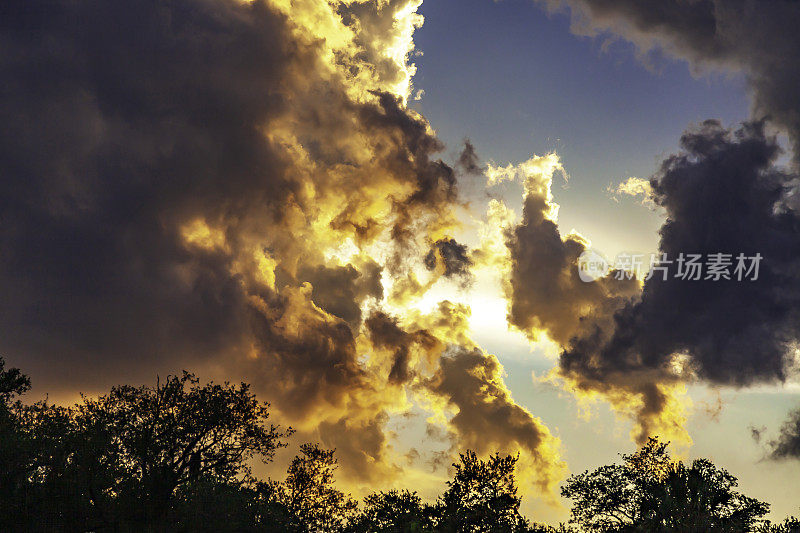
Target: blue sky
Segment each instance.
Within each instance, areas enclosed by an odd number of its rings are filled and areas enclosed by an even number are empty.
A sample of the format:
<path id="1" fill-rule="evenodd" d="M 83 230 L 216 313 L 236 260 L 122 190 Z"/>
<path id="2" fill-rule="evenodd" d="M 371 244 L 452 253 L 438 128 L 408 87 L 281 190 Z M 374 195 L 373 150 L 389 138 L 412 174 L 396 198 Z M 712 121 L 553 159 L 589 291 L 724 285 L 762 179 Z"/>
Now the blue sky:
<path id="1" fill-rule="evenodd" d="M 424 96 L 414 105 L 428 119 L 450 151 L 455 152 L 464 137 L 471 138 L 482 158 L 500 163 L 523 161 L 532 155 L 558 151 L 570 177 L 569 183 L 554 187 L 562 228 L 574 228 L 591 239 L 594 245 L 612 255 L 624 249 L 648 252 L 655 243 L 655 234 L 661 219 L 631 199 L 614 202 L 604 190 L 630 176 L 649 177 L 664 156 L 676 150 L 680 134 L 690 123 L 717 117 L 728 125 L 748 118 L 748 104 L 743 79 L 718 73 L 694 78 L 685 63 L 662 60 L 650 69 L 637 59 L 632 45 L 618 41 L 606 47 L 602 38 L 577 37 L 569 32 L 569 17 L 564 13 L 551 15 L 531 0 L 441 0 L 424 3 L 420 9 L 426 20 L 414 37 L 422 56 L 416 58 L 415 88 L 424 90 Z"/>

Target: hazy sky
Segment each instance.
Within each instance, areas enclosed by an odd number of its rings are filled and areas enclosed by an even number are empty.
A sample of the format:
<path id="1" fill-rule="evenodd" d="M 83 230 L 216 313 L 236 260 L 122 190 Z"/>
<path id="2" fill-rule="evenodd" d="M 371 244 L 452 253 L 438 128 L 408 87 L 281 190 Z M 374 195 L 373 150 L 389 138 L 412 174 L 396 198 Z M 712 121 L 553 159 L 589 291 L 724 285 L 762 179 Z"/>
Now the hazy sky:
<path id="1" fill-rule="evenodd" d="M 800 3 L 787 1 L 469 0 L 174 0 L 154 3 L 123 0 L 12 0 L 0 9 L 0 165 L 0 354 L 33 378 L 31 398 L 65 403 L 120 383 L 153 383 L 155 376 L 190 369 L 204 379 L 249 381 L 280 423 L 299 430 L 271 468 L 278 473 L 305 440 L 338 450 L 340 485 L 358 496 L 375 489 L 414 488 L 427 497 L 439 494 L 457 451 L 516 453 L 525 507 L 534 520 L 556 522 L 569 517 L 558 488 L 569 474 L 606 464 L 657 434 L 685 458 L 707 457 L 739 477 L 742 492 L 770 502 L 775 519 L 796 512 L 800 499 L 800 428 L 789 414 L 800 407 L 798 376 L 800 336 L 800 97 Z M 611 258 L 620 252 L 760 254 L 763 260 L 758 280 L 617 279 L 613 273 L 588 282 L 579 275 L 580 256 L 591 247 Z"/>

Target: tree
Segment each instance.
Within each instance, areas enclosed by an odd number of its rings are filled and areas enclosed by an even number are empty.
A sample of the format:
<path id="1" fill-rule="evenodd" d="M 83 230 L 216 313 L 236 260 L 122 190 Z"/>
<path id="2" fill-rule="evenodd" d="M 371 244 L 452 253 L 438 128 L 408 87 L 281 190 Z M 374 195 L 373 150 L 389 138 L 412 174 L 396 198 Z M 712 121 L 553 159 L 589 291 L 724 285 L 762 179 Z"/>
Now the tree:
<path id="1" fill-rule="evenodd" d="M 520 500 L 514 472 L 518 456 L 494 454 L 484 461 L 479 459 L 473 450 L 460 455 L 460 463 L 454 463 L 455 472 L 453 480 L 448 482 L 448 487 L 440 501 L 440 520 L 438 531 L 473 532 L 502 532 L 523 531 L 527 529 L 527 522 L 519 513 Z"/>
<path id="2" fill-rule="evenodd" d="M 30 389 L 30 379 L 17 368 L 5 369 L 5 360 L 0 357 L 0 494 L 5 495 L 0 500 L 0 526 L 8 527 L 9 521 L 21 513 L 22 494 L 29 476 L 34 467 L 34 458 L 26 442 L 19 415 L 22 405 L 18 398 Z"/>
<path id="3" fill-rule="evenodd" d="M 800 533 L 800 518 L 790 516 L 783 520 L 782 522 L 775 524 L 768 522 L 762 524 L 754 530 L 760 533 Z"/>
<path id="4" fill-rule="evenodd" d="M 666 449 L 667 445 L 652 437 L 639 451 L 631 455 L 623 455 L 623 464 L 607 465 L 593 471 L 571 476 L 562 488 L 562 495 L 573 500 L 571 523 L 578 523 L 585 531 L 750 531 L 768 511 L 767 504 L 740 494 L 734 490 L 737 484 L 736 478 L 724 470 L 718 469 L 707 459 L 695 460 L 689 468 L 681 462 L 672 461 Z"/>
<path id="5" fill-rule="evenodd" d="M 413 533 L 427 531 L 433 531 L 434 519 L 434 509 L 429 505 L 423 503 L 417 492 L 391 490 L 387 492 L 378 492 L 366 496 L 364 501 L 365 507 L 350 531 L 359 532 Z"/>
<path id="6" fill-rule="evenodd" d="M 591 472 L 587 471 L 570 477 L 562 488 L 561 493 L 563 497 L 573 500 L 570 522 L 579 524 L 584 530 L 602 532 L 619 530 L 639 520 L 639 504 L 644 494 L 643 489 L 646 484 L 659 479 L 667 470 L 670 463 L 670 458 L 667 451 L 667 443 L 662 443 L 651 437 L 646 444 L 634 454 L 622 456 L 624 464 L 615 464 L 602 466 Z"/>
<path id="7" fill-rule="evenodd" d="M 741 494 L 733 490 L 737 485 L 736 478 L 723 469 L 718 469 L 707 459 L 697 459 L 688 467 L 681 462 L 672 464 L 662 479 L 648 483 L 645 487 L 644 495 L 640 502 L 640 518 L 638 529 L 650 531 L 728 531 L 733 532 L 750 531 L 769 510 L 769 505 Z"/>
<path id="8" fill-rule="evenodd" d="M 76 465 L 76 458 L 80 440 L 76 438 L 72 409 L 51 405 L 44 401 L 25 406 L 18 397 L 30 389 L 30 379 L 15 368 L 5 370 L 4 361 L 0 358 L 0 495 L 0 530 L 85 530 L 89 527 L 91 504 L 80 481 Z"/>
<path id="9" fill-rule="evenodd" d="M 330 532 L 343 531 L 355 517 L 357 502 L 334 487 L 334 474 L 337 467 L 337 461 L 334 455 L 335 450 L 326 450 L 315 444 L 303 444 L 300 448 L 301 454 L 294 458 L 288 468 L 284 483 L 272 483 L 268 485 L 272 493 L 272 499 L 285 507 L 290 515 L 295 518 L 301 530 L 307 532 Z"/>
<path id="10" fill-rule="evenodd" d="M 80 460 L 90 488 L 94 494 L 116 494 L 124 514 L 138 515 L 138 519 L 154 528 L 165 523 L 176 489 L 203 479 L 212 479 L 222 483 L 243 484 L 251 475 L 248 461 L 255 456 L 268 463 L 273 457 L 276 449 L 286 445 L 280 440 L 293 432 L 268 423 L 268 404 L 259 402 L 244 383 L 238 386 L 211 383 L 201 386 L 194 375 L 184 372 L 182 376 L 171 376 L 154 388 L 148 387 L 116 386 L 110 393 L 95 400 L 86 398 L 76 408 L 76 423 L 84 443 Z"/>
<path id="11" fill-rule="evenodd" d="M 25 393 L 30 390 L 31 384 L 29 377 L 25 375 L 17 368 L 13 368 L 5 369 L 5 362 L 4 358 L 0 357 L 0 408 L 5 411 L 9 410 L 12 399 Z"/>

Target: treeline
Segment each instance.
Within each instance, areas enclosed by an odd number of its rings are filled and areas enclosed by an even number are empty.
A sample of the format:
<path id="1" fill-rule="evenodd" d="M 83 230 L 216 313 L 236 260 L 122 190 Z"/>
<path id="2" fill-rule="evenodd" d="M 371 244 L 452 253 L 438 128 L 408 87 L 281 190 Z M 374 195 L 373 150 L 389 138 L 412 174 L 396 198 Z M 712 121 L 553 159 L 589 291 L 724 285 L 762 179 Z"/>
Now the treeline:
<path id="1" fill-rule="evenodd" d="M 152 387 L 118 386 L 97 399 L 86 398 L 70 408 L 41 403 L 25 404 L 19 399 L 30 387 L 30 380 L 18 369 L 7 369 L 0 357 L 0 532 L 76 531 L 158 532 L 424 532 L 721 531 L 800 532 L 800 521 L 792 517 L 776 525 L 764 520 L 769 505 L 736 492 L 736 478 L 703 459 L 688 465 L 670 459 L 665 444 L 653 439 L 635 454 L 621 456 L 624 461 L 569 477 L 561 493 L 572 501 L 571 521 L 555 528 L 530 522 L 519 513 L 521 501 L 515 477 L 516 456 L 497 454 L 482 459 L 467 450 L 453 466 L 453 476 L 442 495 L 434 502 L 424 502 L 416 492 L 391 490 L 372 493 L 360 503 L 335 487 L 335 452 L 313 444 L 302 445 L 282 481 L 256 479 L 249 468 L 253 460 L 271 461 L 293 431 L 270 423 L 268 405 L 257 400 L 246 384 L 200 384 L 193 375 L 172 376 Z"/>

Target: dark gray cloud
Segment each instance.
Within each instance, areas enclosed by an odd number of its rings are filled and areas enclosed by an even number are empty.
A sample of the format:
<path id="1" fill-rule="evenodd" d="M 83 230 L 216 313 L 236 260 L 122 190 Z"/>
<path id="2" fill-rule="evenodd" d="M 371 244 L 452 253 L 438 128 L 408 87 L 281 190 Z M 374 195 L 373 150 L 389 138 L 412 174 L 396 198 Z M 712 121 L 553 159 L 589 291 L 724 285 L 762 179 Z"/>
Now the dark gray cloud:
<path id="1" fill-rule="evenodd" d="M 295 112 L 290 100 L 302 98 L 290 88 L 297 83 L 318 84 L 328 93 L 327 103 L 302 107 L 310 116 L 290 117 L 319 167 L 359 169 L 340 146 L 307 132 L 333 122 L 355 124 L 351 130 L 330 127 L 339 140 L 366 132 L 381 145 L 372 156 L 385 173 L 368 184 L 349 179 L 351 205 L 343 205 L 330 224 L 331 230 L 369 240 L 388 223 L 359 213 L 374 194 L 388 194 L 397 215 L 390 222 L 399 242 L 431 217 L 422 212 L 442 210 L 457 197 L 453 170 L 430 154 L 442 148 L 422 120 L 407 113 L 396 97 L 381 93 L 372 103 L 358 103 L 345 96 L 345 87 L 314 79 L 318 49 L 294 36 L 289 20 L 264 2 L 243 3 L 231 0 L 112 1 L 13 1 L 3 3 L 0 27 L 0 111 L 4 124 L 0 137 L 0 247 L 0 326 L 3 332 L 0 348 L 39 378 L 39 383 L 61 383 L 64 375 L 74 375 L 77 387 L 113 370 L 132 376 L 150 375 L 156 366 L 192 365 L 238 348 L 251 333 L 248 319 L 254 269 L 242 263 L 251 248 L 277 257 L 279 282 L 313 284 L 312 300 L 335 316 L 357 326 L 364 297 L 381 295 L 380 266 L 369 261 L 347 266 L 320 266 L 319 250 L 293 237 L 308 231 L 296 217 L 299 210 L 311 216 L 320 207 L 303 202 L 304 191 L 313 186 L 319 196 L 336 187 L 323 171 L 314 182 L 297 168 L 296 156 L 265 134 L 265 127 Z M 187 246 L 185 226 L 196 218 L 216 232 L 214 246 Z M 411 192 L 394 195 L 391 183 L 401 183 Z M 259 294 L 272 302 L 280 300 L 273 295 Z"/>
<path id="2" fill-rule="evenodd" d="M 473 144 L 469 139 L 464 139 L 464 147 L 459 155 L 456 164 L 456 168 L 467 174 L 474 175 L 479 175 L 484 171 L 484 167 L 480 164 L 480 159 Z"/>
<path id="3" fill-rule="evenodd" d="M 511 324 L 524 331 L 544 330 L 554 340 L 565 346 L 575 337 L 593 332 L 599 321 L 607 321 L 612 313 L 638 291 L 636 282 L 628 279 L 617 280 L 610 276 L 591 284 L 581 281 L 577 267 L 578 259 L 586 249 L 586 242 L 577 236 L 571 235 L 562 238 L 557 223 L 546 216 L 550 208 L 549 199 L 541 194 L 529 193 L 524 200 L 522 221 L 507 236 L 507 245 L 510 251 L 511 267 L 507 285 L 507 293 L 510 303 L 508 319 Z"/>
<path id="4" fill-rule="evenodd" d="M 682 253 L 707 255 L 720 252 L 731 255 L 733 275 L 736 255 L 762 256 L 757 280 L 706 280 L 688 281 L 674 277 L 678 265 L 669 265 L 673 274 L 664 279 L 658 274 L 645 282 L 642 295 L 615 313 L 614 335 L 604 344 L 583 341 L 575 344 L 562 355 L 562 366 L 572 371 L 589 368 L 598 373 L 598 361 L 614 371 L 629 371 L 641 366 L 659 368 L 669 364 L 672 354 L 689 353 L 694 371 L 706 381 L 739 386 L 785 380 L 793 341 L 800 339 L 800 232 L 800 219 L 793 211 L 781 210 L 779 203 L 794 176 L 772 166 L 780 151 L 774 139 L 764 135 L 763 123 L 749 123 L 732 133 L 713 121 L 708 121 L 681 136 L 682 153 L 667 158 L 651 181 L 655 202 L 666 209 L 667 220 L 660 230 L 660 251 L 673 261 Z"/>
<path id="5" fill-rule="evenodd" d="M 349 264 L 345 266 L 332 266 L 318 265 L 314 267 L 303 265 L 299 271 L 296 279 L 309 282 L 313 288 L 311 297 L 315 304 L 331 314 L 349 323 L 356 331 L 361 321 L 361 306 L 366 297 L 373 297 L 380 301 L 383 297 L 383 287 L 380 280 L 382 267 L 373 261 L 369 260 L 358 269 Z"/>
<path id="6" fill-rule="evenodd" d="M 800 407 L 791 412 L 782 426 L 779 434 L 777 438 L 769 442 L 769 458 L 774 460 L 793 459 L 800 459 Z"/>
<path id="7" fill-rule="evenodd" d="M 765 135 L 763 122 L 749 123 L 732 132 L 715 121 L 707 121 L 681 136 L 682 152 L 667 158 L 651 181 L 654 201 L 666 210 L 667 219 L 660 231 L 660 251 L 672 262 L 682 254 L 731 254 L 730 280 L 701 279 L 692 281 L 676 278 L 677 264 L 672 263 L 666 280 L 658 273 L 645 282 L 641 295 L 630 298 L 613 313 L 613 322 L 594 321 L 591 329 L 568 340 L 560 357 L 560 372 L 579 389 L 601 391 L 613 397 L 622 390 L 641 399 L 636 415 L 643 426 L 637 438 L 642 439 L 659 427 L 646 420 L 663 418 L 672 408 L 667 386 L 686 377 L 685 371 L 714 384 L 738 386 L 786 381 L 793 364 L 794 347 L 800 338 L 800 216 L 782 206 L 782 198 L 796 177 L 773 164 L 780 151 L 775 139 Z M 758 278 L 738 280 L 734 272 L 737 254 L 761 255 Z M 688 357 L 678 363 L 689 368 L 676 368 L 676 353 Z"/>
<path id="8" fill-rule="evenodd" d="M 436 156 L 443 148 L 422 116 L 408 110 L 397 88 L 410 72 L 389 54 L 417 24 L 409 0 L 367 1 L 333 10 L 329 2 L 294 4 L 281 13 L 280 2 L 230 0 L 9 0 L 0 5 L 0 118 L 0 354 L 33 376 L 35 386 L 60 401 L 82 391 L 92 394 L 115 383 L 144 381 L 185 368 L 216 378 L 248 380 L 281 420 L 306 437 L 336 448 L 348 478 L 385 480 L 395 474 L 386 421 L 408 409 L 408 389 L 430 392 L 423 379 L 439 369 L 439 358 L 451 336 L 465 340 L 449 315 L 410 318 L 430 325 L 408 326 L 376 309 L 361 317 L 370 299 L 381 300 L 384 280 L 403 281 L 422 259 L 433 241 L 433 266 L 444 276 L 466 278 L 471 264 L 466 248 L 451 239 L 436 240 L 455 225 L 456 171 Z M 546 428 L 512 402 L 498 374 L 490 382 L 499 392 L 494 401 L 516 417 L 517 430 L 496 437 L 520 440 L 531 455 L 547 448 L 541 469 L 550 470 L 558 452 Z M 320 39 L 313 21 L 324 19 L 337 26 L 338 39 Z M 484 419 L 483 426 L 506 423 L 498 417 Z M 440 308 L 465 316 L 464 310 L 442 304 Z M 496 360 L 487 360 L 487 371 L 499 372 Z M 462 445 L 477 439 L 465 432 Z"/>
<path id="9" fill-rule="evenodd" d="M 374 435 L 384 427 L 390 395 L 359 361 L 355 345 L 363 299 L 382 296 L 381 265 L 363 257 L 349 264 L 327 263 L 321 249 L 349 238 L 368 243 L 381 232 L 395 232 L 397 242 L 410 239 L 456 198 L 454 171 L 431 155 L 442 148 L 421 118 L 409 115 L 397 97 L 384 93 L 357 101 L 349 96 L 345 78 L 325 78 L 320 43 L 298 37 L 290 20 L 264 1 L 244 3 L 233 0 L 107 1 L 9 1 L 0 7 L 0 115 L 5 125 L 0 133 L 0 332 L 0 351 L 34 377 L 38 389 L 56 393 L 92 392 L 119 381 L 138 381 L 185 368 L 247 379 L 292 423 L 306 429 L 318 427 L 322 440 L 341 433 L 340 420 L 352 420 L 347 439 L 373 442 L 366 452 L 379 464 L 384 450 Z M 316 217 L 331 221 L 327 226 L 313 227 Z M 342 193 L 347 201 L 327 200 Z"/>
<path id="10" fill-rule="evenodd" d="M 750 90 L 754 120 L 731 132 L 712 119 L 686 132 L 681 139 L 682 152 L 666 159 L 651 181 L 655 202 L 665 208 L 668 219 L 661 230 L 660 250 L 673 259 L 681 253 L 763 254 L 758 282 L 692 282 L 654 277 L 646 282 L 641 297 L 632 298 L 613 313 L 613 324 L 594 323 L 591 330 L 569 339 L 557 338 L 565 348 L 561 357 L 560 370 L 588 389 L 599 389 L 612 382 L 632 390 L 642 384 L 640 373 L 646 368 L 652 385 L 672 377 L 673 353 L 687 354 L 693 371 L 705 381 L 739 386 L 785 380 L 792 368 L 792 346 L 800 334 L 798 316 L 800 221 L 796 213 L 798 178 L 796 170 L 800 155 L 800 35 L 795 29 L 800 23 L 800 2 L 788 0 L 716 0 L 640 2 L 635 0 L 542 0 L 550 9 L 568 8 L 572 13 L 574 33 L 628 39 L 642 54 L 661 53 L 686 60 L 696 73 L 718 68 L 743 73 Z M 770 126 L 787 133 L 793 147 L 793 170 L 775 166 L 780 150 L 774 138 L 764 132 Z M 518 322 L 542 320 L 547 328 L 546 312 L 532 307 L 519 315 Z M 664 396 L 643 394 L 652 413 L 664 409 Z M 524 307 L 518 298 L 517 309 Z"/>
<path id="11" fill-rule="evenodd" d="M 296 58 L 283 19 L 261 3 L 214 2 L 178 0 L 165 3 L 112 1 L 59 2 L 34 0 L 3 2 L 0 26 L 0 115 L 5 123 L 0 134 L 0 249 L 0 326 L 3 332 L 1 349 L 41 379 L 59 381 L 69 375 L 80 385 L 91 367 L 98 374 L 124 366 L 132 372 L 169 354 L 192 354 L 197 359 L 221 351 L 242 334 L 246 307 L 241 285 L 229 274 L 229 256 L 217 253 L 188 253 L 177 226 L 180 221 L 201 212 L 211 220 L 227 219 L 230 211 L 276 213 L 294 187 L 284 176 L 286 164 L 271 148 L 258 129 L 283 106 L 277 91 L 285 67 Z"/>
<path id="12" fill-rule="evenodd" d="M 448 278 L 459 277 L 466 282 L 470 279 L 470 268 L 472 265 L 472 261 L 469 256 L 469 251 L 466 245 L 459 244 L 455 239 L 440 239 L 434 243 L 424 259 L 424 264 L 428 270 L 433 270 L 440 269 L 443 275 Z"/>
<path id="13" fill-rule="evenodd" d="M 365 322 L 371 342 L 376 348 L 390 350 L 392 359 L 389 366 L 388 379 L 390 383 L 404 383 L 410 380 L 413 372 L 412 349 L 419 347 L 422 351 L 427 353 L 441 346 L 441 341 L 425 329 L 419 329 L 412 331 L 407 331 L 400 326 L 397 319 L 379 311 L 374 311 Z"/>
<path id="14" fill-rule="evenodd" d="M 498 450 L 510 453 L 521 451 L 526 455 L 525 464 L 521 465 L 522 475 L 526 478 L 534 473 L 532 480 L 539 488 L 550 490 L 562 474 L 564 465 L 559 461 L 556 447 L 557 443 L 547 428 L 527 410 L 515 403 L 503 380 L 504 369 L 496 357 L 477 348 L 454 346 L 440 359 L 440 369 L 425 383 L 431 394 L 442 397 L 459 412 L 450 420 L 450 429 L 460 449 L 470 449 L 482 454 L 491 453 Z"/>
<path id="15" fill-rule="evenodd" d="M 61 400 L 81 390 L 91 394 L 118 382 L 150 381 L 154 374 L 190 369 L 211 377 L 247 379 L 276 412 L 277 417 L 311 439 L 336 447 L 348 477 L 386 479 L 394 474 L 386 424 L 391 414 L 408 410 L 407 387 L 424 389 L 419 372 L 435 373 L 445 343 L 423 327 L 409 327 L 375 309 L 364 324 L 361 314 L 369 298 L 382 299 L 384 278 L 403 279 L 422 258 L 419 252 L 454 225 L 458 195 L 455 170 L 435 156 L 443 148 L 422 116 L 408 110 L 397 88 L 410 72 L 385 52 L 417 23 L 406 0 L 360 2 L 340 9 L 341 21 L 328 2 L 293 4 L 289 12 L 267 1 L 209 0 L 10 0 L 0 5 L 0 118 L 0 353 L 33 376 L 35 386 Z M 447 238 L 435 243 L 435 265 L 447 276 L 465 276 L 470 264 L 466 248 Z M 313 22 L 328 17 L 342 39 L 318 39 Z M 368 256 L 371 244 L 380 244 L 380 259 Z M 431 327 L 445 327 L 432 316 Z"/>

